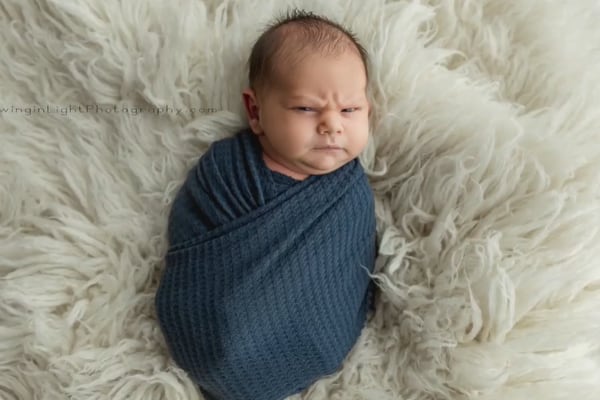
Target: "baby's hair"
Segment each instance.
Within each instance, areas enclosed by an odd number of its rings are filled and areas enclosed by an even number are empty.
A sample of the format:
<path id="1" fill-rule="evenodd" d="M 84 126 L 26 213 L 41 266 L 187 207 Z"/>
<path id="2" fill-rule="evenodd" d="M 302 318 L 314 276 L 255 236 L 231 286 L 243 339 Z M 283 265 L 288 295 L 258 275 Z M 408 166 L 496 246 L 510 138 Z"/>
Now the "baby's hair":
<path id="1" fill-rule="evenodd" d="M 337 55 L 352 47 L 357 52 L 363 63 L 368 82 L 368 54 L 353 33 L 330 19 L 303 10 L 295 9 L 290 11 L 285 15 L 278 18 L 272 23 L 267 28 L 256 41 L 252 49 L 248 62 L 250 88 L 254 90 L 264 87 L 282 65 L 291 67 L 305 56 L 305 49 L 315 50 L 325 55 Z M 284 49 L 284 45 L 288 45 L 289 49 Z"/>

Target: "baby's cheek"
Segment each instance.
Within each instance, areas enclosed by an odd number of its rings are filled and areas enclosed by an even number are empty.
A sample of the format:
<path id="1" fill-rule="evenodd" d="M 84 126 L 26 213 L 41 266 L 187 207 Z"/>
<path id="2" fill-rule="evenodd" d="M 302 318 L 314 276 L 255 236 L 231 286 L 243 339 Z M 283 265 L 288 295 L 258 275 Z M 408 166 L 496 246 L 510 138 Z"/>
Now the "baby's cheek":
<path id="1" fill-rule="evenodd" d="M 285 144 L 291 153 L 298 153 L 303 151 L 307 147 L 311 145 L 312 141 L 312 132 L 309 127 L 305 124 L 297 123 L 299 124 L 292 125 L 287 134 L 285 140 Z"/>
<path id="2" fill-rule="evenodd" d="M 291 157 L 296 158 L 302 157 L 302 156 L 312 149 L 312 145 L 303 138 L 296 138 L 300 140 L 297 140 L 289 143 L 289 153 Z"/>
<path id="3" fill-rule="evenodd" d="M 358 134 L 353 144 L 353 147 L 352 152 L 355 154 L 351 154 L 355 157 L 358 156 L 366 147 L 368 143 L 368 131 L 363 131 L 359 134 Z"/>

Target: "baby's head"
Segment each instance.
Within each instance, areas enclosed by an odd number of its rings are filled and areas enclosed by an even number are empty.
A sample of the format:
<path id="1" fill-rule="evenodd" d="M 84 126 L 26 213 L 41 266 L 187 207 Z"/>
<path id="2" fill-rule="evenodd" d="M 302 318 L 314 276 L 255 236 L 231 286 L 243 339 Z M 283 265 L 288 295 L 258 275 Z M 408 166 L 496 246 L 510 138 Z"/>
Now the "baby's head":
<path id="1" fill-rule="evenodd" d="M 366 93 L 368 77 L 366 52 L 353 35 L 337 24 L 315 14 L 298 11 L 294 11 L 286 17 L 277 21 L 262 34 L 253 47 L 249 62 L 249 88 L 243 91 L 243 98 L 251 130 L 259 137 L 267 163 L 270 167 L 300 178 L 332 172 L 358 156 L 367 144 L 369 129 L 368 119 L 370 108 Z"/>

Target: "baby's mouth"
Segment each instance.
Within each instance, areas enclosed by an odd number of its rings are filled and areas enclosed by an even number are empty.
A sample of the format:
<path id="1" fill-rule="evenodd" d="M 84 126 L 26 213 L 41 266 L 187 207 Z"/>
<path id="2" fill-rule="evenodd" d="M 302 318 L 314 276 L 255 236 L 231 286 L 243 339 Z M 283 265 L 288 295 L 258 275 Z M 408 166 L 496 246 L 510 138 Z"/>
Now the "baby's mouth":
<path id="1" fill-rule="evenodd" d="M 342 147 L 333 145 L 330 145 L 326 146 L 316 147 L 316 150 L 342 150 Z"/>

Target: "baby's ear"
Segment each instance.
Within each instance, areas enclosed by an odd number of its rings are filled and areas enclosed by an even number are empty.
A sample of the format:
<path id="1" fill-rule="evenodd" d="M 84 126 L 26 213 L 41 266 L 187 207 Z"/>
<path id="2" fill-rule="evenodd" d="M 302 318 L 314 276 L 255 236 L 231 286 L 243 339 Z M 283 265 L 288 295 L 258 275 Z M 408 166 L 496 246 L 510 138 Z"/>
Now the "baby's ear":
<path id="1" fill-rule="evenodd" d="M 259 118 L 259 106 L 257 97 L 255 92 L 251 88 L 247 88 L 242 91 L 243 100 L 250 127 L 255 134 L 262 134 L 262 129 Z"/>

